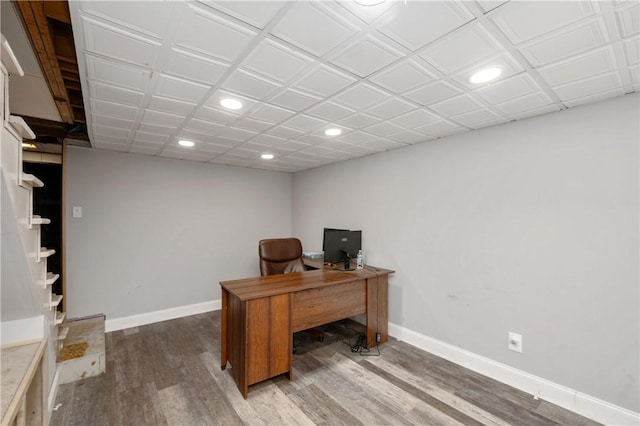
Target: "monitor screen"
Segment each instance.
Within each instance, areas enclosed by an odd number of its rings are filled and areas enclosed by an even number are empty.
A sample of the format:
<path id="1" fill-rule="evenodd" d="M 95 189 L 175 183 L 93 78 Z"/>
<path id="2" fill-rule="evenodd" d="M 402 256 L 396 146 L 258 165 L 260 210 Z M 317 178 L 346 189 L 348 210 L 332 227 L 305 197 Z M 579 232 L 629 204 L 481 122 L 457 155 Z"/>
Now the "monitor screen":
<path id="1" fill-rule="evenodd" d="M 324 228 L 323 243 L 324 261 L 330 263 L 344 262 L 348 258 L 355 258 L 358 252 L 361 248 L 361 238 L 362 232 L 331 228 Z"/>

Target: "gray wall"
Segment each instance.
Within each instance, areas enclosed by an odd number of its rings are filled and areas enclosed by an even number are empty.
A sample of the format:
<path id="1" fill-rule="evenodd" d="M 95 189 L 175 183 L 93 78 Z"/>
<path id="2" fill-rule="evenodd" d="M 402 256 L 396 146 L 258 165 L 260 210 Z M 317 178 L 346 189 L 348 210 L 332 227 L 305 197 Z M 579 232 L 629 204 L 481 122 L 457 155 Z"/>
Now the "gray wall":
<path id="1" fill-rule="evenodd" d="M 292 235 L 291 174 L 230 167 L 69 147 L 66 159 L 67 169 L 66 184 L 67 304 L 69 318 L 104 313 L 109 320 L 176 307 L 220 299 L 219 281 L 258 275 L 257 244 L 260 238 Z M 82 206 L 83 218 L 71 218 L 72 206 Z"/>
<path id="2" fill-rule="evenodd" d="M 323 227 L 345 227 L 362 230 L 365 262 L 398 271 L 390 280 L 390 322 L 637 412 L 638 412 L 639 324 L 638 215 L 639 96 L 630 96 L 446 138 L 361 159 L 296 174 L 293 180 L 293 231 L 302 238 L 306 250 L 321 249 Z M 522 334 L 524 352 L 519 354 L 506 349 L 509 330 Z M 344 194 L 345 183 L 351 183 L 351 192 Z"/>

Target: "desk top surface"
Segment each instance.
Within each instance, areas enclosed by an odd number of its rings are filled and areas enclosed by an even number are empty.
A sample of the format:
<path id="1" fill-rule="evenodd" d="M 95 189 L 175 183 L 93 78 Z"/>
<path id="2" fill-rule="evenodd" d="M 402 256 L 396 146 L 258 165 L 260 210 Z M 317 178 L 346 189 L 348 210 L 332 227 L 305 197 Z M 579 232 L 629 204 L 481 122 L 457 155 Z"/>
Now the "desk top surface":
<path id="1" fill-rule="evenodd" d="M 376 276 L 389 274 L 393 271 L 366 266 L 364 270 L 342 271 L 327 269 L 319 269 L 311 271 L 265 276 L 223 281 L 220 282 L 221 287 L 242 300 L 247 300 L 306 290 L 340 284 L 359 281 Z"/>

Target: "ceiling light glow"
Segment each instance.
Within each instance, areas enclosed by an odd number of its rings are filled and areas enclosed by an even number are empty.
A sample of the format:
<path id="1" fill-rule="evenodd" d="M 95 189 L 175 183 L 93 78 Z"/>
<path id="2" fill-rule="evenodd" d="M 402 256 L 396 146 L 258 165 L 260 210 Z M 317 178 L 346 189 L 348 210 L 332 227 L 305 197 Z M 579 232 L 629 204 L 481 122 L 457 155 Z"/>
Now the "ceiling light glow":
<path id="1" fill-rule="evenodd" d="M 241 109 L 243 105 L 239 100 L 231 98 L 224 98 L 220 100 L 220 105 L 227 109 L 236 110 Z"/>
<path id="2" fill-rule="evenodd" d="M 270 160 L 274 158 L 274 156 L 275 155 L 266 153 L 261 155 L 261 158 L 266 160 Z"/>
<path id="3" fill-rule="evenodd" d="M 488 82 L 493 80 L 499 77 L 502 73 L 502 69 L 498 67 L 490 67 L 492 68 L 487 68 L 479 71 L 475 73 L 469 78 L 469 82 L 473 84 L 479 84 Z"/>
<path id="4" fill-rule="evenodd" d="M 180 145 L 184 147 L 193 147 L 195 145 L 194 142 L 186 140 L 181 140 L 177 143 Z"/>
<path id="5" fill-rule="evenodd" d="M 375 6 L 380 4 L 384 2 L 386 0 L 354 0 L 355 2 L 356 3 L 362 6 Z"/>
<path id="6" fill-rule="evenodd" d="M 341 134 L 342 132 L 342 130 L 338 128 L 329 128 L 324 131 L 325 135 L 330 136 L 337 136 Z"/>
<path id="7" fill-rule="evenodd" d="M 33 143 L 22 142 L 22 148 L 31 149 L 36 149 L 36 145 Z"/>

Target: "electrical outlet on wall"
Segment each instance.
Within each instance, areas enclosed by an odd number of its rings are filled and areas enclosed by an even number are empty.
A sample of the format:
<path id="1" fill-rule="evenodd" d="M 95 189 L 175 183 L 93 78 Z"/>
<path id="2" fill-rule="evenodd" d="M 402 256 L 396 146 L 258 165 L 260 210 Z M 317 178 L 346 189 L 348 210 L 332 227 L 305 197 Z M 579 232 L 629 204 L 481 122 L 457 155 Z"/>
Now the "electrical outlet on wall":
<path id="1" fill-rule="evenodd" d="M 513 332 L 509 332 L 508 337 L 508 348 L 513 351 L 520 352 L 520 354 L 523 350 L 523 340 L 522 335 Z"/>

